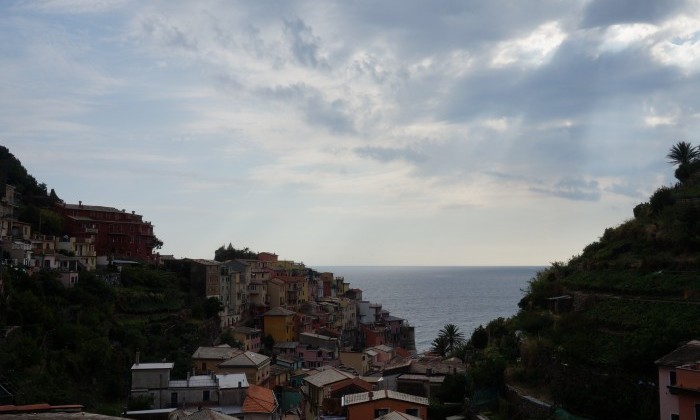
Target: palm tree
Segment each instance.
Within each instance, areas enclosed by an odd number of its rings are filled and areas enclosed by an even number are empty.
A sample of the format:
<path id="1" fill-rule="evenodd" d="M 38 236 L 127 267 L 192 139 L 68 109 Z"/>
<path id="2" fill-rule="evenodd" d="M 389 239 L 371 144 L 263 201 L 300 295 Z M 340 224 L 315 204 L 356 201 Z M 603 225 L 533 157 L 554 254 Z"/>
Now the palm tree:
<path id="1" fill-rule="evenodd" d="M 700 151 L 697 146 L 693 146 L 690 142 L 681 141 L 676 144 L 672 147 L 667 155 L 668 160 L 669 158 L 669 163 L 682 166 L 691 163 L 697 159 L 700 155 Z"/>
<path id="2" fill-rule="evenodd" d="M 433 340 L 431 350 L 436 353 L 443 357 L 446 356 L 447 352 L 448 352 L 447 348 L 449 344 L 445 336 L 440 335 Z"/>
<path id="3" fill-rule="evenodd" d="M 457 346 L 465 341 L 463 333 L 459 331 L 459 327 L 453 324 L 447 324 L 438 332 L 438 337 L 444 337 L 447 343 L 447 353 L 452 352 Z"/>

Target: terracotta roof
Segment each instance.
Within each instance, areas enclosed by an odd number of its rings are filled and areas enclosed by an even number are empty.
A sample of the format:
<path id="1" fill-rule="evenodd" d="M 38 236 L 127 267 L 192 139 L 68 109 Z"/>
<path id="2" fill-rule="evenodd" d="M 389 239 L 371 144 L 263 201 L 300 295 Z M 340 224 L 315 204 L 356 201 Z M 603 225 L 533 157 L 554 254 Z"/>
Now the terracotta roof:
<path id="1" fill-rule="evenodd" d="M 373 385 L 357 377 L 354 378 L 350 378 L 331 384 L 331 391 L 333 392 L 351 385 L 355 385 L 367 391 L 372 391 Z"/>
<path id="2" fill-rule="evenodd" d="M 278 404 L 276 399 L 272 390 L 256 385 L 250 385 L 247 395 L 244 401 L 243 408 L 243 413 L 273 413 L 277 408 Z"/>
<path id="3" fill-rule="evenodd" d="M 376 418 L 375 420 L 421 420 L 421 418 L 404 413 L 402 413 L 397 411 L 393 411 L 389 413 Z"/>

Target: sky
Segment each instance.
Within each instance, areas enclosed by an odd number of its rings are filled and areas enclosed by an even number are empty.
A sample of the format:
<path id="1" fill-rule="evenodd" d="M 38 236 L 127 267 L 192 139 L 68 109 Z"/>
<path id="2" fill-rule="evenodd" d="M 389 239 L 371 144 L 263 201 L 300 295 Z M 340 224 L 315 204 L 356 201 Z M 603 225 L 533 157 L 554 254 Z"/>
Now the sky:
<path id="1" fill-rule="evenodd" d="M 696 1 L 623 0 L 457 1 L 275 1 L 6 0 L 0 3 L 0 139 L 36 179 L 66 202 L 108 206 L 142 214 L 164 243 L 161 254 L 210 259 L 221 244 L 277 253 L 281 258 L 312 265 L 542 265 L 570 259 L 610 228 L 632 218 L 632 208 L 675 179 L 665 154 L 678 141 L 698 142 L 700 123 L 700 3 Z"/>

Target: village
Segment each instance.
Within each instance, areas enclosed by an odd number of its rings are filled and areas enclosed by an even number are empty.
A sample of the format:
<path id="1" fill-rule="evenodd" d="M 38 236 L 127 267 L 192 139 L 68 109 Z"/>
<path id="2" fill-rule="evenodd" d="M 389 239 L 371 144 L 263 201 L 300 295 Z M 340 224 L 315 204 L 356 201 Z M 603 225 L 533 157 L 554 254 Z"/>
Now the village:
<path id="1" fill-rule="evenodd" d="M 131 371 L 130 408 L 123 413 L 124 417 L 151 419 L 183 418 L 205 411 L 220 418 L 259 419 L 427 419 L 429 400 L 442 384 L 446 376 L 465 373 L 466 367 L 462 361 L 428 354 L 418 356 L 415 346 L 414 327 L 406 320 L 392 315 L 379 304 L 366 299 L 361 291 L 331 272 L 319 272 L 299 262 L 283 260 L 271 252 L 257 253 L 254 258 L 236 258 L 223 261 L 181 258 L 153 253 L 155 238 L 152 224 L 135 212 L 108 207 L 58 202 L 54 209 L 63 219 L 66 235 L 55 236 L 32 233 L 32 224 L 18 221 L 14 213 L 20 200 L 11 185 L 4 185 L 1 205 L 3 263 L 32 273 L 42 270 L 56 271 L 65 288 L 76 287 L 81 271 L 94 272 L 109 285 L 118 285 L 121 269 L 146 262 L 184 276 L 201 297 L 218 302 L 218 317 L 221 335 L 209 345 L 192 349 L 191 360 L 193 368 L 185 377 L 172 377 L 174 362 L 166 360 L 143 360 L 137 351 Z M 222 343 L 221 336 L 227 336 L 234 345 Z"/>

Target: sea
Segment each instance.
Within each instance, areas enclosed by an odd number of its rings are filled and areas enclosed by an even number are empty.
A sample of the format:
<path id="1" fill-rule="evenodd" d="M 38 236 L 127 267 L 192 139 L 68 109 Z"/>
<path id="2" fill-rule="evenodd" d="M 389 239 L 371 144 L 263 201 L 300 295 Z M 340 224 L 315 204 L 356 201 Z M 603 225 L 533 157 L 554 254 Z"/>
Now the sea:
<path id="1" fill-rule="evenodd" d="M 429 350 L 440 329 L 448 323 L 455 324 L 467 339 L 477 327 L 499 317 L 510 317 L 518 312 L 518 303 L 524 295 L 529 281 L 545 267 L 537 266 L 465 267 L 351 266 L 320 266 L 313 269 L 323 272 L 332 272 L 337 277 L 344 277 L 351 287 L 363 290 L 363 300 L 379 303 L 394 316 L 403 318 L 415 327 L 416 348 L 419 353 Z"/>

